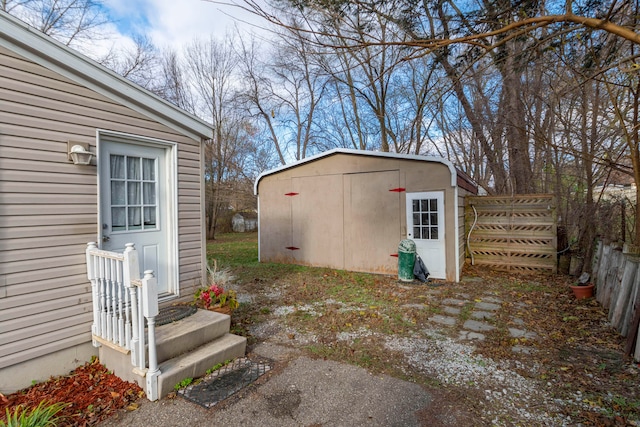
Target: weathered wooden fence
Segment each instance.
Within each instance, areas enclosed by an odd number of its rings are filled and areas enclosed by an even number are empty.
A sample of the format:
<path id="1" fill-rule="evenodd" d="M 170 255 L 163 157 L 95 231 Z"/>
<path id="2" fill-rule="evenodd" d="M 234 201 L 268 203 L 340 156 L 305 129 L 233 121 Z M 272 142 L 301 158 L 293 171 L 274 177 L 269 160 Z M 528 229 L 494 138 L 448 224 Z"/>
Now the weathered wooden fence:
<path id="1" fill-rule="evenodd" d="M 640 361 L 640 345 L 638 338 L 638 326 L 640 322 L 640 257 L 636 254 L 625 254 L 619 245 L 606 245 L 600 242 L 594 256 L 592 270 L 592 278 L 596 285 L 596 299 L 608 312 L 608 319 L 611 324 L 622 336 L 627 338 L 627 344 L 625 349 L 626 355 L 633 355 L 636 361 Z"/>
<path id="2" fill-rule="evenodd" d="M 557 234 L 555 200 L 552 195 L 544 194 L 535 195 L 491 196 L 467 196 L 465 206 L 465 218 L 467 234 L 467 249 L 473 263 L 488 265 L 502 270 L 529 272 L 540 271 L 557 272 Z"/>

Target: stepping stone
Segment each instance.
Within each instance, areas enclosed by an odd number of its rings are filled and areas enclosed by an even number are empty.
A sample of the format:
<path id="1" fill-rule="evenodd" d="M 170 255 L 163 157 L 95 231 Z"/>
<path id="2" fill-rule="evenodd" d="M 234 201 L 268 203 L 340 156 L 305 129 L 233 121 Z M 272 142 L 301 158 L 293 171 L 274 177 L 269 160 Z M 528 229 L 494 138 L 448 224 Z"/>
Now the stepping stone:
<path id="1" fill-rule="evenodd" d="M 477 332 L 467 331 L 462 330 L 459 334 L 459 340 L 473 340 L 484 341 L 485 339 L 485 335 Z"/>
<path id="2" fill-rule="evenodd" d="M 424 310 L 425 309 L 427 308 L 427 305 L 423 304 L 405 304 L 400 307 L 405 308 L 411 309 L 411 308 Z"/>
<path id="3" fill-rule="evenodd" d="M 441 324 L 447 326 L 454 326 L 456 323 L 456 318 L 450 317 L 448 316 L 436 315 L 428 319 L 430 320 L 430 321 Z"/>
<path id="4" fill-rule="evenodd" d="M 520 326 L 524 326 L 525 324 L 524 320 L 523 320 L 519 318 L 514 318 L 516 317 L 512 318 L 512 322 L 517 325 Z"/>
<path id="5" fill-rule="evenodd" d="M 458 306 L 462 306 L 466 304 L 468 302 L 464 300 L 455 299 L 451 298 L 447 298 L 442 301 L 442 304 L 447 305 Z"/>
<path id="6" fill-rule="evenodd" d="M 477 332 L 481 332 L 490 331 L 496 329 L 496 327 L 483 322 L 478 321 L 474 320 L 468 320 L 464 323 L 463 328 L 466 329 Z"/>
<path id="7" fill-rule="evenodd" d="M 535 352 L 535 349 L 534 349 L 530 347 L 517 345 L 512 347 L 512 352 L 514 353 L 527 354 L 531 354 Z"/>
<path id="8" fill-rule="evenodd" d="M 240 303 L 254 303 L 255 301 L 255 296 L 251 295 L 252 294 L 237 293 L 237 301 Z"/>
<path id="9" fill-rule="evenodd" d="M 518 338 L 535 339 L 538 335 L 534 332 L 528 332 L 528 331 L 515 328 L 509 328 L 509 332 L 512 338 Z"/>
<path id="10" fill-rule="evenodd" d="M 491 296 L 485 296 L 487 297 L 482 297 L 482 301 L 485 302 L 500 304 L 503 302 L 501 299 Z"/>
<path id="11" fill-rule="evenodd" d="M 474 311 L 471 313 L 471 317 L 475 319 L 482 320 L 492 318 L 494 317 L 494 313 L 486 311 Z"/>
<path id="12" fill-rule="evenodd" d="M 495 311 L 501 308 L 501 306 L 497 304 L 488 302 L 479 302 L 475 304 L 475 308 L 481 310 L 486 310 Z"/>
<path id="13" fill-rule="evenodd" d="M 451 315 L 459 315 L 461 311 L 461 309 L 456 307 L 446 306 L 444 308 L 444 312 Z"/>

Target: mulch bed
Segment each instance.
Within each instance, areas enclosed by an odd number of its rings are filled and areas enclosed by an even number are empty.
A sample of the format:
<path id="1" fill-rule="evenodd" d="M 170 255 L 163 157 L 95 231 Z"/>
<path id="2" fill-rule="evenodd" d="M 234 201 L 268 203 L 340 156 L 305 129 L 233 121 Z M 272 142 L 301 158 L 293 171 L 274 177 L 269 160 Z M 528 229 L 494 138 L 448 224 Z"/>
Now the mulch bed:
<path id="1" fill-rule="evenodd" d="M 137 408 L 135 401 L 144 396 L 144 392 L 137 384 L 124 381 L 111 373 L 96 359 L 76 369 L 66 376 L 54 377 L 46 381 L 9 395 L 0 395 L 0 420 L 6 421 L 6 410 L 13 414 L 18 407 L 22 406 L 28 413 L 42 401 L 47 401 L 49 405 L 57 402 L 70 404 L 57 415 L 61 417 L 58 426 L 87 426 L 94 425 L 106 419 L 119 409 L 126 408 L 133 410 Z"/>

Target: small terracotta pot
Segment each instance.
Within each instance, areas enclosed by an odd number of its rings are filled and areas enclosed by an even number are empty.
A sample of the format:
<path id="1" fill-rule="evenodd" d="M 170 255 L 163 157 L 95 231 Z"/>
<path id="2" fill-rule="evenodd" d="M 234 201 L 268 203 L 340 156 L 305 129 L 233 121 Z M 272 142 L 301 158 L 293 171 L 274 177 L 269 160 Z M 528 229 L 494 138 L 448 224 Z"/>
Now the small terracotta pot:
<path id="1" fill-rule="evenodd" d="M 232 310 L 231 309 L 228 305 L 223 307 L 217 306 L 212 306 L 208 308 L 209 311 L 213 311 L 224 314 L 230 315 L 232 314 Z"/>
<path id="2" fill-rule="evenodd" d="M 570 286 L 576 298 L 577 299 L 581 299 L 593 297 L 594 291 L 594 284 L 588 284 L 590 285 L 578 286 Z"/>

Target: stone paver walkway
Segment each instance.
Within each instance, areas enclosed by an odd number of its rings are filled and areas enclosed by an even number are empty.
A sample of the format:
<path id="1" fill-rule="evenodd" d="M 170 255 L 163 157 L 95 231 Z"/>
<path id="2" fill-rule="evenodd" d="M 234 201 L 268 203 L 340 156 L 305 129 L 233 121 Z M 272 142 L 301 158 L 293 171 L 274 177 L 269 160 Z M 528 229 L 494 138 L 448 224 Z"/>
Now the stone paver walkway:
<path id="1" fill-rule="evenodd" d="M 459 298 L 447 298 L 442 300 L 442 314 L 436 314 L 428 319 L 432 322 L 448 328 L 453 327 L 462 322 L 461 328 L 458 339 L 462 341 L 485 341 L 485 333 L 496 330 L 496 315 L 502 307 L 502 300 L 490 294 L 480 299 L 472 300 L 466 295 L 459 295 Z M 512 352 L 531 354 L 535 349 L 525 344 L 538 338 L 536 333 L 524 329 L 524 320 L 514 317 L 509 321 L 517 327 L 509 327 L 507 330 L 511 338 L 517 339 L 515 344 L 512 348 Z"/>

